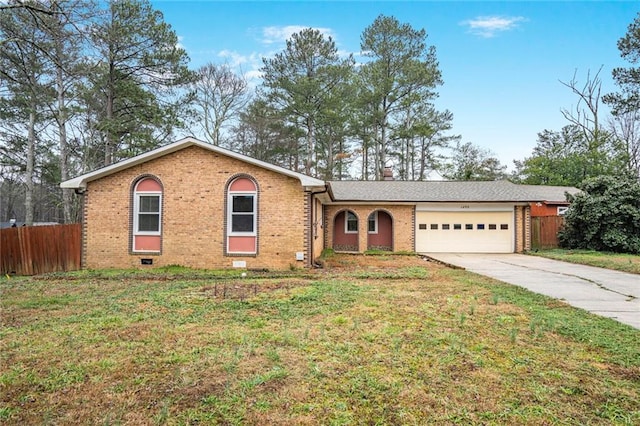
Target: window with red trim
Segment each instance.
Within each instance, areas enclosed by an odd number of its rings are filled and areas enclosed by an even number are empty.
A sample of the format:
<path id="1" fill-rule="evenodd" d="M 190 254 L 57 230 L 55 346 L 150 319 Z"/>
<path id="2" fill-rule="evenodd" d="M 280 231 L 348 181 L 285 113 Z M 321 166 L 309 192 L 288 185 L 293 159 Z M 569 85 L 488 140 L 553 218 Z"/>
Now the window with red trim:
<path id="1" fill-rule="evenodd" d="M 162 224 L 162 186 L 155 179 L 149 178 L 145 178 L 137 182 L 134 188 L 133 199 L 133 235 L 132 248 L 134 252 L 160 252 L 161 246 Z"/>
<path id="2" fill-rule="evenodd" d="M 233 254 L 255 254 L 257 251 L 257 204 L 258 198 L 256 185 L 251 179 L 242 177 L 234 180 L 228 187 L 227 202 L 227 252 Z"/>

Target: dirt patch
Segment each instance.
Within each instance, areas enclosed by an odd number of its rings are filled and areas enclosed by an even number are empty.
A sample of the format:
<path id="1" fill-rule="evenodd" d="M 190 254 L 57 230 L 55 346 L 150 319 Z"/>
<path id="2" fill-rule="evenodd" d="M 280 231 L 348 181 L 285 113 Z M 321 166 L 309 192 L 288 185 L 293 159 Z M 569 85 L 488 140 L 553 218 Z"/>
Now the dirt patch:
<path id="1" fill-rule="evenodd" d="M 351 269 L 362 269 L 364 268 L 382 270 L 391 270 L 406 267 L 426 267 L 433 264 L 423 257 L 416 255 L 374 255 L 352 254 L 336 254 L 325 258 L 325 268 L 328 270 L 336 269 L 341 271 Z"/>
<path id="2" fill-rule="evenodd" d="M 244 300 L 258 295 L 259 294 L 285 290 L 289 290 L 310 285 L 310 280 L 288 280 L 284 281 L 278 280 L 279 281 L 245 282 L 239 281 L 221 282 L 206 286 L 201 289 L 201 293 L 207 297 L 220 300 L 232 299 L 233 300 Z"/>

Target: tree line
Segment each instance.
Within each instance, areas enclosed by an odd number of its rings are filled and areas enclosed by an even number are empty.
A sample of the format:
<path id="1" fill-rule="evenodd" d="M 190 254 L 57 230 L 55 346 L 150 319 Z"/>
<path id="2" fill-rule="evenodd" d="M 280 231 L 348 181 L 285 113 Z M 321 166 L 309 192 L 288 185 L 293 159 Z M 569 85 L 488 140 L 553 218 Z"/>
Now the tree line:
<path id="1" fill-rule="evenodd" d="M 517 163 L 511 176 L 492 152 L 481 148 L 453 133 L 453 113 L 436 109 L 437 89 L 444 83 L 435 51 L 424 29 L 416 29 L 390 16 L 379 15 L 361 34 L 362 64 L 340 54 L 333 38 L 309 27 L 289 37 L 283 50 L 262 62 L 260 86 L 251 89 L 246 77 L 225 64 L 208 63 L 194 70 L 173 29 L 147 0 L 121 0 L 96 3 L 90 0 L 8 1 L 0 5 L 0 219 L 21 218 L 29 224 L 35 221 L 76 222 L 80 215 L 77 197 L 58 187 L 60 181 L 139 154 L 175 140 L 178 135 L 193 134 L 213 144 L 323 179 L 381 179 L 386 166 L 393 166 L 396 180 L 427 180 L 435 174 L 454 180 L 491 180 L 508 178 L 531 184 L 577 185 L 588 177 L 603 174 L 639 177 L 640 153 L 638 126 L 638 74 L 634 67 L 613 71 L 620 93 L 600 95 L 600 74 L 588 75 L 586 85 L 579 85 L 576 77 L 563 84 L 579 98 L 577 109 L 563 112 L 569 123 L 564 129 L 542 131 L 532 155 Z M 639 50 L 638 17 L 618 45 L 623 57 L 634 63 Z M 613 115 L 604 119 L 598 108 L 602 101 L 613 106 Z"/>

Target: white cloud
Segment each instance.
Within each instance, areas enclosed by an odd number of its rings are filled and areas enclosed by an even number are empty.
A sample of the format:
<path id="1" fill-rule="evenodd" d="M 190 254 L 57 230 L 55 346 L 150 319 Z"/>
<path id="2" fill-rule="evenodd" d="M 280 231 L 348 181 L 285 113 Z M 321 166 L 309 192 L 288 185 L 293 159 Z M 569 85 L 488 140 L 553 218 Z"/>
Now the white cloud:
<path id="1" fill-rule="evenodd" d="M 256 87 L 260 82 L 262 78 L 262 74 L 261 70 L 264 58 L 271 58 L 281 51 L 283 45 L 293 34 L 310 27 L 294 25 L 280 27 L 274 26 L 248 30 L 257 38 L 259 42 L 266 45 L 266 49 L 259 52 L 255 51 L 247 54 L 234 50 L 225 49 L 218 51 L 209 50 L 197 52 L 199 56 L 216 57 L 222 62 L 227 64 L 238 73 L 244 75 L 251 87 Z M 314 28 L 321 32 L 324 36 L 330 36 L 335 39 L 332 30 L 328 28 Z M 346 57 L 350 54 L 346 51 L 339 51 L 340 55 Z"/>
<path id="2" fill-rule="evenodd" d="M 309 27 L 294 25 L 287 26 L 271 26 L 262 28 L 262 35 L 260 41 L 264 44 L 284 43 L 288 39 L 295 33 L 297 33 Z M 324 36 L 330 36 L 335 39 L 332 30 L 328 28 L 313 28 L 320 31 Z"/>
<path id="3" fill-rule="evenodd" d="M 262 72 L 258 70 L 254 69 L 249 71 L 245 74 L 245 78 L 249 81 L 256 81 L 262 79 Z"/>
<path id="4" fill-rule="evenodd" d="M 251 56 L 243 55 L 237 52 L 229 50 L 223 50 L 218 52 L 217 56 L 223 58 L 230 66 L 235 67 L 240 66 L 247 63 L 251 61 Z"/>
<path id="5" fill-rule="evenodd" d="M 239 74 L 242 74 L 247 80 L 250 86 L 253 87 L 257 86 L 262 76 L 260 69 L 263 64 L 262 59 L 264 54 L 253 52 L 247 55 L 244 55 L 238 52 L 229 50 L 224 50 L 217 52 L 216 56 L 223 59 L 226 64 L 227 64 Z"/>
<path id="6" fill-rule="evenodd" d="M 480 16 L 473 19 L 461 22 L 460 24 L 468 27 L 470 32 L 481 37 L 488 38 L 494 37 L 498 33 L 512 30 L 518 27 L 520 23 L 526 21 L 526 18 L 520 16 L 512 17 L 490 16 Z"/>
<path id="7" fill-rule="evenodd" d="M 178 36 L 178 40 L 176 44 L 176 47 L 180 49 L 186 50 L 186 48 L 182 42 L 183 42 L 184 38 L 183 36 Z M 1 1 L 3 0 L 0 0 Z"/>

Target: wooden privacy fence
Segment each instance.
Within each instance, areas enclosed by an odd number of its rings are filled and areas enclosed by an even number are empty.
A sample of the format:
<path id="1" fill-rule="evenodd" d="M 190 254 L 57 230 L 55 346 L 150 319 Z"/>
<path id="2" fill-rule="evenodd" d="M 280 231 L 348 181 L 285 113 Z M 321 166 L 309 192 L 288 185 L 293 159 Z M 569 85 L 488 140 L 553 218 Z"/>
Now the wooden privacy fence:
<path id="1" fill-rule="evenodd" d="M 540 216 L 531 218 L 531 241 L 532 249 L 550 249 L 559 247 L 558 234 L 564 223 L 564 218 L 560 216 Z"/>
<path id="2" fill-rule="evenodd" d="M 81 224 L 21 227 L 0 229 L 0 273 L 5 274 L 32 275 L 49 272 L 79 270 L 81 265 Z"/>

